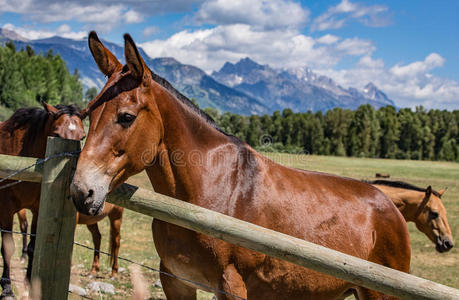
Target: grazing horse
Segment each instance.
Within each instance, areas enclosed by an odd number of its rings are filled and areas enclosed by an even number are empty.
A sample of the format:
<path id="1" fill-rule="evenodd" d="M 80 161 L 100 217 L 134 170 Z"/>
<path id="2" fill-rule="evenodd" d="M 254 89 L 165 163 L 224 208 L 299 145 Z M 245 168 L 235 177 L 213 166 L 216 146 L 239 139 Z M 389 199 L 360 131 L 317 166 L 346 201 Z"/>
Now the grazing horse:
<path id="1" fill-rule="evenodd" d="M 18 110 L 6 121 L 0 124 L 0 154 L 44 158 L 48 136 L 56 136 L 68 139 L 80 140 L 85 137 L 85 133 L 80 112 L 74 105 L 59 105 L 55 107 L 43 102 L 44 109 L 38 108 L 22 108 Z M 31 209 L 33 216 L 31 227 L 31 233 L 35 235 L 37 226 L 41 183 L 22 182 L 13 186 L 0 190 L 0 201 L 1 205 L 0 216 L 0 228 L 8 231 L 12 230 L 14 214 L 24 208 Z M 11 233 L 2 231 L 2 241 L 3 271 L 1 282 L 3 290 L 0 297 L 12 297 L 13 293 L 11 288 L 10 269 L 11 257 L 14 251 L 14 242 Z M 35 237 L 31 236 L 27 250 L 29 259 L 26 278 L 30 279 L 35 241 Z M 13 182 L 8 180 L 2 183 L 0 186 Z"/>
<path id="2" fill-rule="evenodd" d="M 410 243 L 406 222 L 391 201 L 379 190 L 363 182 L 322 173 L 299 170 L 282 166 L 262 156 L 245 143 L 219 129 L 210 117 L 200 110 L 162 78 L 148 69 L 130 36 L 124 35 L 126 65 L 122 65 L 100 41 L 94 31 L 89 34 L 89 47 L 100 70 L 109 80 L 98 96 L 86 108 L 91 120 L 88 138 L 81 153 L 70 189 L 71 195 L 78 210 L 84 214 L 96 215 L 102 212 L 107 194 L 135 174 L 145 169 L 155 191 L 212 210 L 364 259 L 406 272 L 410 266 Z M 160 270 L 191 280 L 187 282 L 161 274 L 161 283 L 168 299 L 196 299 L 196 288 L 203 288 L 191 282 L 197 282 L 210 286 L 209 291 L 222 290 L 228 294 L 217 294 L 218 299 L 237 299 L 233 296 L 254 299 L 341 299 L 349 289 L 355 288 L 360 299 L 389 299 L 393 298 L 339 279 L 216 239 L 154 218 L 152 228 L 155 245 L 161 259 Z"/>
<path id="3" fill-rule="evenodd" d="M 405 182 L 380 180 L 366 182 L 371 184 L 380 190 L 390 198 L 400 211 L 407 222 L 414 222 L 417 228 L 427 236 L 436 246 L 436 250 L 441 253 L 448 251 L 454 246 L 452 234 L 448 221 L 445 208 L 441 200 L 441 198 L 445 190 L 435 191 L 429 186 L 425 189 L 413 185 Z"/>
<path id="4" fill-rule="evenodd" d="M 94 245 L 94 253 L 93 262 L 91 270 L 91 275 L 96 275 L 100 268 L 99 258 L 100 254 L 101 235 L 97 223 L 108 216 L 110 221 L 110 262 L 112 269 L 111 277 L 115 277 L 118 272 L 118 259 L 117 257 L 119 252 L 121 235 L 121 225 L 124 208 L 109 203 L 108 202 L 100 216 L 88 216 L 77 213 L 76 220 L 77 220 L 76 224 L 85 224 L 90 232 L 91 233 Z M 18 216 L 21 232 L 27 234 L 27 226 L 28 226 L 26 214 L 26 210 L 24 208 L 18 212 Z M 27 236 L 23 234 L 23 251 L 21 259 L 24 262 L 27 251 Z"/>

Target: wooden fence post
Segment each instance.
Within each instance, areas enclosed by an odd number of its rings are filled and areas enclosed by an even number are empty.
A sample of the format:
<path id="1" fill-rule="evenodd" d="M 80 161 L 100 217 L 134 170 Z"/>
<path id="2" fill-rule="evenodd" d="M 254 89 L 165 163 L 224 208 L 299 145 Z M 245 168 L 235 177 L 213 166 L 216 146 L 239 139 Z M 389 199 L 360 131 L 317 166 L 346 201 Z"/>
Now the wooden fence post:
<path id="1" fill-rule="evenodd" d="M 42 299 L 67 299 L 68 293 L 76 216 L 76 210 L 69 196 L 69 186 L 77 161 L 77 157 L 62 156 L 48 160 L 44 165 L 41 189 L 40 206 L 32 272 L 32 278 L 40 278 L 42 291 Z M 49 137 L 47 142 L 46 157 L 65 152 L 74 152 L 80 150 L 80 142 L 78 141 Z"/>

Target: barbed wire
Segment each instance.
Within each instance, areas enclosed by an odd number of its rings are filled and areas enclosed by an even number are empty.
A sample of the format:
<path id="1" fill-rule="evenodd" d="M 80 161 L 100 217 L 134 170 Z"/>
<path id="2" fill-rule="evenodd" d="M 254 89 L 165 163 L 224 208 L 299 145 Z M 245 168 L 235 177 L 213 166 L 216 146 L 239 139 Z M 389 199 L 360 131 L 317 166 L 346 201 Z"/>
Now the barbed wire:
<path id="1" fill-rule="evenodd" d="M 13 180 L 9 178 L 11 178 L 31 168 L 44 163 L 52 159 L 60 157 L 72 157 L 77 156 L 79 155 L 81 151 L 75 151 L 71 152 L 63 152 L 56 154 L 43 158 L 44 159 L 39 158 L 36 163 L 33 164 L 24 168 L 20 169 L 1 179 L 0 178 L 0 183 L 1 183 L 8 180 Z M 13 182 L 12 182 L 2 186 L 0 186 L 0 190 L 13 186 L 22 182 L 25 182 L 22 180 L 18 180 Z"/>
<path id="2" fill-rule="evenodd" d="M 29 233 L 25 232 L 21 232 L 9 230 L 7 230 L 0 228 L 0 232 L 12 233 L 13 234 L 18 234 L 30 236 L 36 236 L 36 234 Z"/>

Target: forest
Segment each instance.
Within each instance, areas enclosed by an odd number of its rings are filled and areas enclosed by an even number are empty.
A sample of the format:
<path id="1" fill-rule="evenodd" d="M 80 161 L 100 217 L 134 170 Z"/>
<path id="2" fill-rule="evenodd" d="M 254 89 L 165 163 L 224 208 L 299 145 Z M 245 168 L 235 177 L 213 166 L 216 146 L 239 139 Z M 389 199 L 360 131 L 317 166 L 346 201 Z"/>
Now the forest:
<path id="1" fill-rule="evenodd" d="M 459 110 L 452 111 L 432 109 L 428 110 L 420 106 L 414 110 L 407 108 L 398 109 L 390 105 L 376 110 L 370 105 L 363 105 L 354 111 L 338 108 L 323 112 L 296 113 L 289 109 L 275 112 L 271 115 L 261 115 L 243 116 L 227 112 L 223 113 L 209 107 L 203 110 L 211 116 L 222 130 L 239 138 L 260 151 L 323 155 L 402 159 L 459 161 Z M 17 50 L 12 42 L 7 42 L 4 47 L 0 47 L 0 121 L 6 119 L 12 112 L 21 107 L 36 106 L 43 100 L 51 104 L 75 104 L 81 108 L 98 93 L 95 88 L 88 89 L 84 96 L 77 69 L 70 73 L 64 60 L 50 51 L 43 55 L 36 55 L 31 47 Z"/>
<path id="2" fill-rule="evenodd" d="M 84 105 L 83 100 L 83 87 L 79 80 L 78 70 L 74 70 L 73 74 L 69 73 L 65 61 L 58 55 L 54 55 L 51 50 L 43 55 L 39 55 L 35 54 L 33 49 L 29 46 L 18 51 L 12 42 L 7 42 L 4 47 L 0 47 L 0 119 L 4 119 L 14 111 L 21 107 L 36 106 L 43 100 L 53 105 L 61 103 L 66 104 L 74 103 L 80 107 Z"/>
<path id="3" fill-rule="evenodd" d="M 270 115 L 257 116 L 259 115 L 245 116 L 228 113 L 221 114 L 216 110 L 209 108 L 203 109 L 214 118 L 221 129 L 240 138 L 258 150 L 270 152 L 281 152 L 305 154 L 381 158 L 459 161 L 459 111 L 436 110 L 436 109 L 427 110 L 422 107 L 417 107 L 414 111 L 408 108 L 398 109 L 388 106 L 376 110 L 370 105 L 363 105 L 354 111 L 340 108 L 336 108 L 323 112 L 294 113 L 289 109 L 285 109 L 281 112 L 277 111 Z"/>

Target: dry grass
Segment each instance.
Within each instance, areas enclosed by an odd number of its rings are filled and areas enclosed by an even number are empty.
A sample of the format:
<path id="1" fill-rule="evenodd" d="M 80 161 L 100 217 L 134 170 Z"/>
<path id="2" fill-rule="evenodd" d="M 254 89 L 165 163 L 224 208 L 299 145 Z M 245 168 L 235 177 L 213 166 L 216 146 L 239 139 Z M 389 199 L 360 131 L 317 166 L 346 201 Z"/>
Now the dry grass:
<path id="1" fill-rule="evenodd" d="M 299 168 L 322 171 L 360 179 L 372 178 L 376 172 L 391 174 L 391 179 L 404 180 L 422 186 L 432 185 L 437 190 L 448 186 L 448 191 L 443 197 L 454 236 L 459 236 L 459 164 L 455 163 L 369 159 L 328 157 L 322 156 L 304 156 L 281 154 L 266 154 L 271 158 L 283 164 Z M 459 250 L 454 248 L 447 254 L 438 254 L 435 250 L 433 244 L 411 224 L 409 226 L 413 250 L 412 255 L 412 274 L 419 276 L 454 287 L 459 289 Z M 120 255 L 151 267 L 158 268 L 159 258 L 154 248 L 151 232 L 152 218 L 126 210 L 123 222 Z M 132 293 L 132 285 L 129 272 L 129 263 L 120 260 L 121 271 L 117 279 L 110 279 L 110 269 L 108 257 L 101 256 L 101 270 L 96 278 L 91 278 L 88 273 L 92 263 L 92 252 L 75 245 L 74 250 L 71 283 L 84 287 L 91 281 L 96 280 L 112 283 L 116 289 L 116 296 L 89 294 L 93 299 L 128 299 Z M 158 273 L 141 268 L 142 274 L 150 288 L 149 293 L 153 299 L 165 299 L 161 289 L 154 284 L 159 278 Z M 92 239 L 87 229 L 83 226 L 78 226 L 74 240 L 92 247 Z M 128 180 L 130 183 L 146 188 L 151 188 L 148 178 L 142 173 Z M 109 226 L 108 221 L 104 220 L 100 224 L 103 239 L 102 244 L 103 250 L 108 251 L 108 238 Z M 23 266 L 18 263 L 20 239 L 16 236 L 15 277 L 21 279 Z M 211 294 L 200 292 L 198 299 L 211 299 Z M 69 299 L 80 299 L 72 295 Z M 15 229 L 19 229 L 16 223 Z"/>

